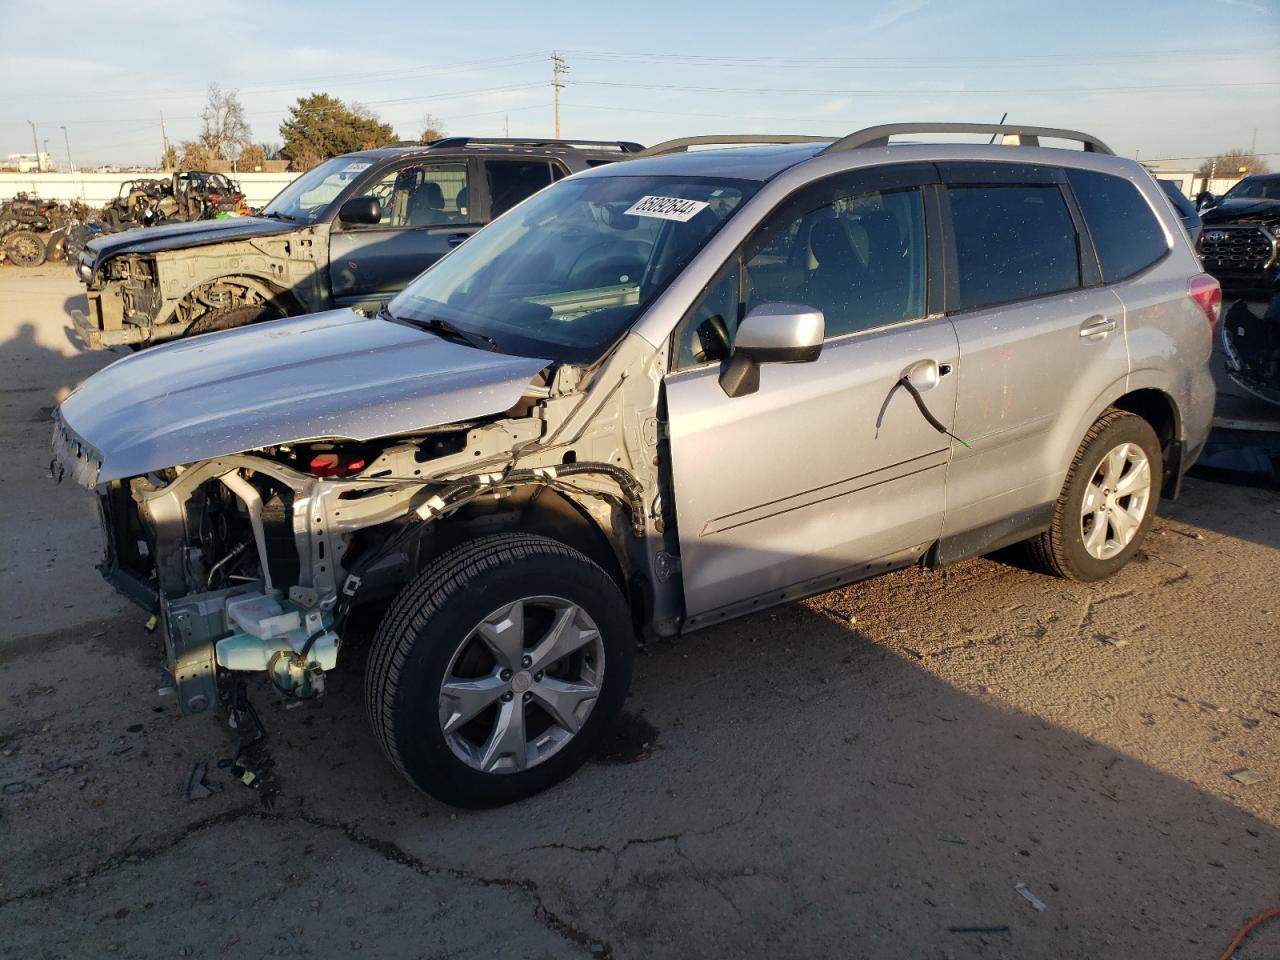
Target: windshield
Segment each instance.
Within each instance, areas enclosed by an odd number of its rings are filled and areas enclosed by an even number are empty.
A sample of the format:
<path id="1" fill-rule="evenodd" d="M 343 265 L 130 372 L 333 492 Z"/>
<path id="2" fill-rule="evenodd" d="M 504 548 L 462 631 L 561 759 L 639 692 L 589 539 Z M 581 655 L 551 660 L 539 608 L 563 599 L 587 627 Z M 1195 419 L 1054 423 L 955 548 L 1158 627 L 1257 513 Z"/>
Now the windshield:
<path id="1" fill-rule="evenodd" d="M 314 223 L 343 190 L 372 166 L 372 161 L 349 155 L 331 159 L 308 170 L 292 182 L 261 211 L 266 216 L 277 216 L 287 220 L 303 223 Z"/>
<path id="2" fill-rule="evenodd" d="M 578 362 L 594 361 L 614 342 L 759 186 L 756 182 L 699 177 L 641 177 L 613 176 L 566 180 L 544 190 L 494 222 L 420 276 L 388 305 L 393 317 L 430 326 L 434 320 L 490 340 L 504 353 Z"/>
<path id="3" fill-rule="evenodd" d="M 1225 194 L 1224 199 L 1257 199 L 1280 200 L 1280 177 L 1250 177 L 1241 181 L 1234 186 Z"/>

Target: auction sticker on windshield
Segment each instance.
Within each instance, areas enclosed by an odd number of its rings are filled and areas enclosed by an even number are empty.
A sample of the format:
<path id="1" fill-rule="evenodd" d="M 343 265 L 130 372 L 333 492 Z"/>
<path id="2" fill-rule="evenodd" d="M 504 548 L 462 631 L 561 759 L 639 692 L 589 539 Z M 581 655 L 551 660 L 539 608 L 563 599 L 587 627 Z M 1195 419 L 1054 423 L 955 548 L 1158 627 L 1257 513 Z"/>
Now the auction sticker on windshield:
<path id="1" fill-rule="evenodd" d="M 643 216 L 683 222 L 688 221 L 709 206 L 708 202 L 688 199 L 656 196 L 644 196 L 623 213 L 626 215 Z"/>

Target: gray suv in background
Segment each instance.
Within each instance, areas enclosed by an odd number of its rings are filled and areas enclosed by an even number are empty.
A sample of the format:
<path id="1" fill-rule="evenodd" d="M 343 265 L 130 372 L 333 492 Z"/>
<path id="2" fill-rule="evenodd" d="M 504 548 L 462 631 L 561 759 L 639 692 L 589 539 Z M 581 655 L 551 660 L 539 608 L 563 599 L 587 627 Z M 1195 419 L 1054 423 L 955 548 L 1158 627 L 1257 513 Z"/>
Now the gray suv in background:
<path id="1" fill-rule="evenodd" d="M 298 176 L 257 215 L 161 225 L 101 236 L 88 243 L 74 267 L 85 285 L 89 311 L 72 315 L 84 343 L 97 350 L 123 344 L 137 348 L 184 336 L 192 336 L 335 307 L 375 312 L 417 275 L 488 222 L 547 185 L 579 171 L 628 158 L 643 147 L 627 141 L 522 140 L 451 137 L 432 142 L 373 149 L 330 158 Z"/>
<path id="2" fill-rule="evenodd" d="M 281 697 L 317 696 L 359 609 L 381 619 L 365 668 L 368 715 L 385 755 L 418 787 L 454 805 L 487 806 L 513 801 L 554 784 L 582 764 L 618 714 L 630 681 L 635 639 L 671 637 L 906 566 L 935 568 L 1019 542 L 1041 570 L 1080 581 L 1108 577 L 1135 556 L 1163 495 L 1173 496 L 1209 432 L 1215 388 L 1208 367 L 1221 294 L 1151 175 L 1085 133 L 973 123 L 874 127 L 843 138 L 748 137 L 677 140 L 553 185 L 507 213 L 415 280 L 375 318 L 342 309 L 184 341 L 123 359 L 85 381 L 55 412 L 54 444 L 60 468 L 99 494 L 108 539 L 104 573 L 160 617 L 180 703 L 188 714 L 224 707 L 243 725 L 244 676 L 265 672 Z M 895 135 L 1001 134 L 1002 144 L 895 142 Z M 1040 137 L 1077 142 L 1084 150 L 1040 146 Z"/>

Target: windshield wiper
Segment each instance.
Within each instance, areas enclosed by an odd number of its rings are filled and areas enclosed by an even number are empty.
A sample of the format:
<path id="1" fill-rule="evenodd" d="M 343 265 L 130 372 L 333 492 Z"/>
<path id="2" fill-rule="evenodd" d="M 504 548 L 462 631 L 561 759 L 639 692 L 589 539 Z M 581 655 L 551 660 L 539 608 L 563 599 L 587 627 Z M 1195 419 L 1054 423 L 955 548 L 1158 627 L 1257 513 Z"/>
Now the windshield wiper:
<path id="1" fill-rule="evenodd" d="M 402 317 L 395 317 L 385 305 L 380 308 L 378 316 L 385 319 L 407 323 L 419 328 L 453 340 L 460 340 L 478 349 L 483 349 L 491 352 L 499 349 L 496 340 L 486 335 L 460 328 L 449 321 L 435 316 L 423 319 Z"/>
<path id="2" fill-rule="evenodd" d="M 291 223 L 296 222 L 295 218 L 289 216 L 279 211 L 273 211 L 262 214 L 264 217 L 275 218 Z"/>

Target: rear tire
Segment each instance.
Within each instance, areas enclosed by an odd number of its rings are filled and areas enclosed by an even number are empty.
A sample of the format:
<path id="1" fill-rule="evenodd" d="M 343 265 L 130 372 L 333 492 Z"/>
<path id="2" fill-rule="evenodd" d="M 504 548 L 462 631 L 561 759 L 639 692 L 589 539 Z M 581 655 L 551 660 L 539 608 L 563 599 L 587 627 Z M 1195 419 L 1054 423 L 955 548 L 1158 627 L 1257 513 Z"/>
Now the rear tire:
<path id="1" fill-rule="evenodd" d="M 1087 432 L 1071 465 L 1049 529 L 1025 544 L 1030 563 L 1043 572 L 1075 581 L 1094 581 L 1113 575 L 1136 554 L 1155 517 L 1163 475 L 1163 459 L 1159 441 L 1150 425 L 1138 415 L 1112 409 L 1102 415 Z"/>
<path id="2" fill-rule="evenodd" d="M 510 803 L 546 789 L 573 773 L 590 755 L 616 719 L 630 684 L 635 639 L 627 604 L 614 579 L 584 555 L 551 538 L 522 534 L 502 534 L 469 541 L 440 556 L 402 590 L 387 612 L 373 640 L 366 669 L 366 702 L 371 725 L 386 755 L 414 785 L 445 803 L 468 808 L 486 808 Z"/>
<path id="3" fill-rule="evenodd" d="M 20 230 L 9 233 L 4 240 L 5 254 L 14 265 L 22 267 L 37 267 L 44 263 L 46 258 L 46 247 L 44 238 L 38 233 L 28 230 Z"/>

